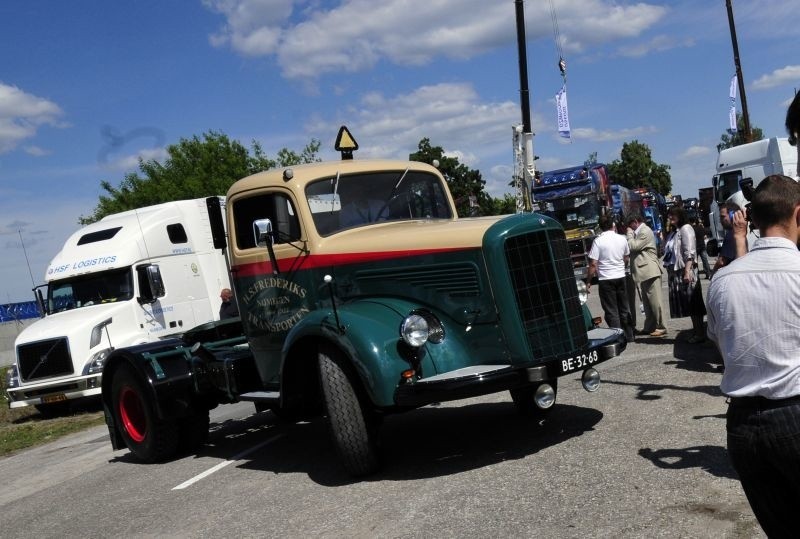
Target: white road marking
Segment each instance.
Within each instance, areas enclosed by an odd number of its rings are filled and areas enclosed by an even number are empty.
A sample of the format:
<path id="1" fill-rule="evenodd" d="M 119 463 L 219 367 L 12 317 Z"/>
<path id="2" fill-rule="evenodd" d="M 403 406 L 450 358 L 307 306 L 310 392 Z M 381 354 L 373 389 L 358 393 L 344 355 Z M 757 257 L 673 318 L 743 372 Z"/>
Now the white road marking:
<path id="1" fill-rule="evenodd" d="M 229 465 L 234 463 L 242 459 L 248 455 L 254 452 L 284 436 L 284 434 L 278 434 L 253 447 L 246 450 L 236 455 L 232 458 L 222 462 L 173 488 L 172 490 L 179 490 L 184 489 L 218 471 Z"/>

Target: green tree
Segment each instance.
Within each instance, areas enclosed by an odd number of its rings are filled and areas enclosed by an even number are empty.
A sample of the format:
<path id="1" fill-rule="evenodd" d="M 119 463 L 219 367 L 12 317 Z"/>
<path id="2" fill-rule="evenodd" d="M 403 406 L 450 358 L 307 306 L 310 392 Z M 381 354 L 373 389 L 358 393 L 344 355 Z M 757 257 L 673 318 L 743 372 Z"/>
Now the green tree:
<path id="1" fill-rule="evenodd" d="M 721 135 L 721 140 L 717 147 L 718 152 L 724 149 L 730 148 L 747 143 L 744 137 L 744 120 L 742 115 L 737 112 L 737 132 L 732 134 L 729 129 Z M 752 140 L 748 141 L 752 142 L 760 140 L 764 138 L 762 129 L 755 126 L 751 125 Z"/>
<path id="2" fill-rule="evenodd" d="M 167 148 L 167 156 L 163 163 L 156 160 L 139 160 L 139 173 L 127 173 L 118 187 L 107 181 L 101 181 L 101 187 L 106 194 L 99 197 L 99 203 L 89 217 L 80 216 L 79 223 L 86 224 L 94 222 L 107 215 L 169 201 L 225 194 L 233 183 L 243 177 L 279 166 L 290 166 L 319 160 L 317 154 L 321 143 L 314 138 L 299 154 L 284 148 L 280 150 L 276 159 L 269 159 L 258 142 L 253 141 L 250 151 L 240 143 L 219 132 L 209 131 L 201 136 L 183 139 Z"/>
<path id="3" fill-rule="evenodd" d="M 651 149 L 645 144 L 635 140 L 623 144 L 621 152 L 621 158 L 612 162 L 607 166 L 611 182 L 619 184 L 629 188 L 644 187 L 649 187 L 662 194 L 668 194 L 672 188 L 672 184 L 669 165 L 655 163 L 652 158 Z"/>
<path id="4" fill-rule="evenodd" d="M 436 159 L 439 163 L 437 168 L 441 172 L 448 184 L 449 189 L 456 203 L 456 207 L 459 215 L 466 216 L 478 214 L 485 215 L 492 215 L 494 208 L 492 198 L 484 191 L 485 183 L 479 171 L 470 168 L 459 162 L 458 158 L 445 156 L 443 148 L 439 146 L 432 146 L 429 138 L 423 138 L 418 145 L 418 151 L 410 154 L 408 159 L 432 164 Z"/>
<path id="5" fill-rule="evenodd" d="M 517 210 L 516 205 L 516 195 L 509 193 L 505 193 L 502 198 L 491 198 L 492 204 L 492 208 L 491 215 L 503 215 L 516 213 Z"/>

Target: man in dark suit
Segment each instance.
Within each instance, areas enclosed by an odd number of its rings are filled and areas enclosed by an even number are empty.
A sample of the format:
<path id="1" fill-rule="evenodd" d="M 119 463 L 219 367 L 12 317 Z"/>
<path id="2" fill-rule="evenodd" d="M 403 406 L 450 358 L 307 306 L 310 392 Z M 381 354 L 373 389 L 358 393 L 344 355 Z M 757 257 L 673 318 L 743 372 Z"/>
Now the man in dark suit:
<path id="1" fill-rule="evenodd" d="M 238 307 L 233 299 L 233 294 L 231 290 L 227 288 L 221 289 L 220 298 L 222 301 L 220 308 L 219 315 L 220 320 L 238 317 L 239 315 Z"/>
<path id="2" fill-rule="evenodd" d="M 626 218 L 628 227 L 626 235 L 630 250 L 630 263 L 631 275 L 634 281 L 640 288 L 645 317 L 642 334 L 647 334 L 653 337 L 664 337 L 667 332 L 663 322 L 663 315 L 661 303 L 662 276 L 661 265 L 658 258 L 655 236 L 652 230 L 645 223 L 640 213 L 631 213 Z"/>

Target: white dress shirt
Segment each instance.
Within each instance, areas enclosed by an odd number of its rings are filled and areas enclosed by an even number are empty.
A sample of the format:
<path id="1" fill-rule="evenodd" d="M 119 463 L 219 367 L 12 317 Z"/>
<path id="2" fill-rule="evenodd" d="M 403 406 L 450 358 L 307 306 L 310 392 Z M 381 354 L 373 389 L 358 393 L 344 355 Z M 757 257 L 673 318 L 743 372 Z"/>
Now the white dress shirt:
<path id="1" fill-rule="evenodd" d="M 766 237 L 757 239 L 746 256 L 738 258 L 716 272 L 709 287 L 707 299 L 708 323 L 708 336 L 717 343 L 723 357 L 725 368 L 720 389 L 728 396 L 761 396 L 772 399 L 780 399 L 800 395 L 800 252 L 795 244 L 785 238 Z"/>
<path id="2" fill-rule="evenodd" d="M 624 278 L 626 273 L 626 265 L 623 257 L 630 255 L 630 250 L 626 237 L 617 233 L 612 230 L 607 230 L 596 237 L 589 252 L 589 258 L 597 261 L 597 270 L 598 280 L 606 280 Z"/>

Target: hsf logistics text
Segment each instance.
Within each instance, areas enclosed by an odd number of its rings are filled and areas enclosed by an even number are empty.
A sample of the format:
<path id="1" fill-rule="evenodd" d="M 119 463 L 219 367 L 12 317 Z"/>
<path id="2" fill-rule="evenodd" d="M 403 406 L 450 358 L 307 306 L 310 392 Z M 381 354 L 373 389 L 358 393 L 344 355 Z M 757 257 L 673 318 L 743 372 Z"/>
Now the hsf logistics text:
<path id="1" fill-rule="evenodd" d="M 109 256 L 103 256 L 95 258 L 78 261 L 71 264 L 69 263 L 54 267 L 49 268 L 47 274 L 50 275 L 61 273 L 71 269 L 74 270 L 78 270 L 82 268 L 87 268 L 101 264 L 113 264 L 116 260 L 116 255 Z"/>

